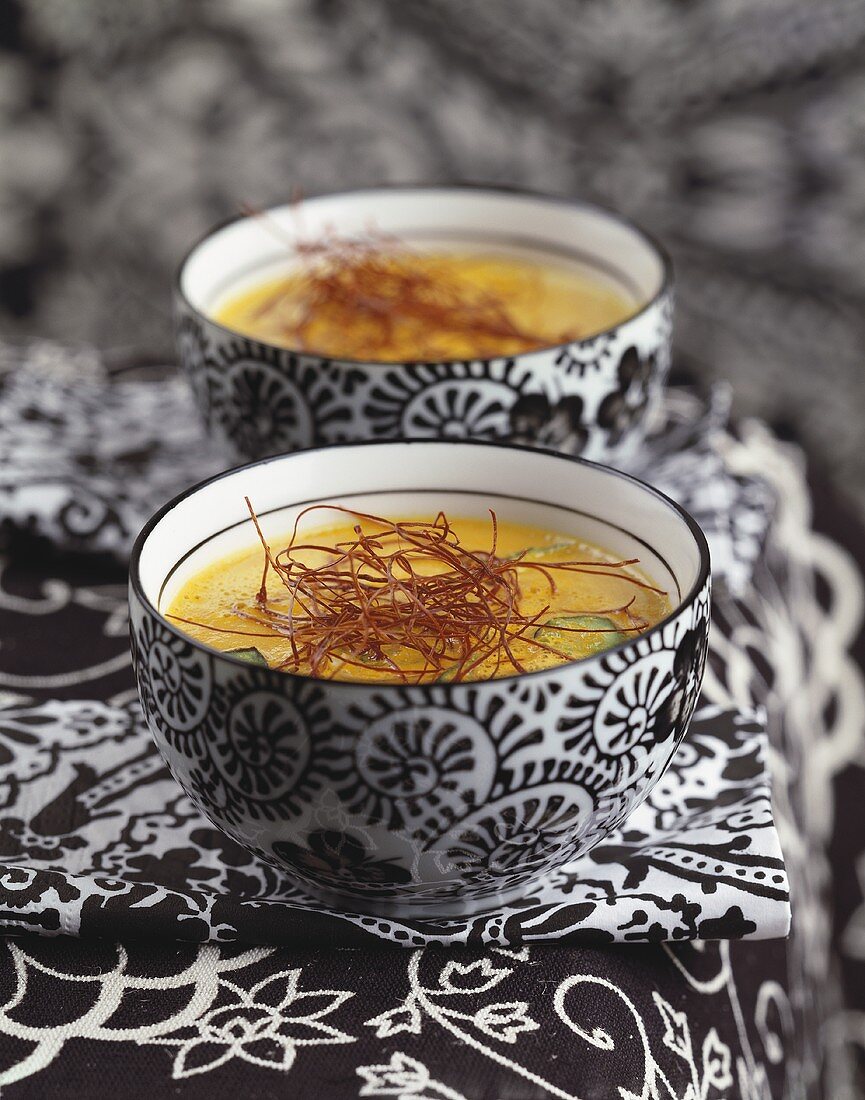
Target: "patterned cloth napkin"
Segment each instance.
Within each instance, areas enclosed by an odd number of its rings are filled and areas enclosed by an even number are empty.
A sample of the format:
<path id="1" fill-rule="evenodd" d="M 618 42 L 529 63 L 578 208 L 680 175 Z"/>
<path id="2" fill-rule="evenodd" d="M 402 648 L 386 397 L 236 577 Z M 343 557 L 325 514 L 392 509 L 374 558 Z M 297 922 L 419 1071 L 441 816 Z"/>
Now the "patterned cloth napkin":
<path id="1" fill-rule="evenodd" d="M 125 559 L 138 532 L 154 510 L 182 489 L 226 467 L 222 453 L 210 444 L 200 429 L 188 388 L 175 374 L 150 380 L 137 379 L 130 370 L 109 371 L 95 354 L 86 350 L 73 354 L 66 348 L 40 343 L 19 348 L 0 345 L 0 525 L 42 534 L 63 551 L 107 552 Z"/>
<path id="2" fill-rule="evenodd" d="M 772 813 L 765 763 L 765 731 L 762 713 L 704 707 L 666 775 L 622 831 L 506 910 L 466 919 L 395 921 L 327 910 L 212 828 L 168 776 L 134 703 L 7 701 L 0 720 L 0 927 L 58 933 L 275 943 L 519 944 L 530 941 L 594 942 L 769 937 L 787 934 L 790 916 L 786 876 Z M 0 365 L 0 525 L 45 537 L 60 551 L 109 553 L 122 560 L 141 524 L 168 496 L 225 466 L 225 460 L 200 433 L 189 393 L 177 377 L 138 378 L 125 371 L 110 371 L 93 355 L 38 345 L 19 352 L 5 349 Z M 746 592 L 772 516 L 773 497 L 762 481 L 735 475 L 721 451 L 726 404 L 721 393 L 707 403 L 691 392 L 672 390 L 662 422 L 634 471 L 676 496 L 699 520 L 711 542 L 715 578 L 734 593 Z M 321 859 L 343 862 L 350 854 L 323 843 Z"/>
<path id="3" fill-rule="evenodd" d="M 30 530 L 48 538 L 61 550 L 110 553 L 124 560 L 139 530 L 157 508 L 186 487 L 225 468 L 226 456 L 203 434 L 187 384 L 179 376 L 163 372 L 154 380 L 138 380 L 129 369 L 109 370 L 92 350 L 73 355 L 67 348 L 41 342 L 19 348 L 0 344 L 0 524 Z M 737 476 L 726 462 L 721 445 L 728 412 L 728 391 L 718 386 L 707 400 L 682 388 L 669 389 L 663 414 L 646 448 L 635 459 L 631 471 L 676 498 L 700 522 L 711 546 L 714 580 L 724 580 L 736 593 L 746 590 L 753 564 L 758 558 L 773 511 L 772 494 L 762 480 Z"/>
<path id="4" fill-rule="evenodd" d="M 515 905 L 474 917 L 444 920 L 390 920 L 338 911 L 320 905 L 211 826 L 177 786 L 163 764 L 135 703 L 122 708 L 91 702 L 54 702 L 0 710 L 0 738 L 6 749 L 0 772 L 0 928 L 59 934 L 93 934 L 113 938 L 159 935 L 184 940 L 353 945 L 377 938 L 407 947 L 426 944 L 519 946 L 526 942 L 555 940 L 588 943 L 783 936 L 790 922 L 787 880 L 772 812 L 765 762 L 764 716 L 703 707 L 664 777 L 622 829 L 581 859 L 561 868 Z M 319 857 L 337 867 L 352 854 L 324 844 Z"/>

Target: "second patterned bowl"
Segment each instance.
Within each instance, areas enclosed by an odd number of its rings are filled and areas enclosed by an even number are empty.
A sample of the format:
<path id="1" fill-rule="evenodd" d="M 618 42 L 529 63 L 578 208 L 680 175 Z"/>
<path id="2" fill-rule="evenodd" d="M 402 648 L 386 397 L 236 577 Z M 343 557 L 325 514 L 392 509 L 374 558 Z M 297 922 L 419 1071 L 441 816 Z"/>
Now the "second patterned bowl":
<path id="1" fill-rule="evenodd" d="M 336 442 L 405 438 L 474 439 L 523 443 L 619 465 L 642 441 L 662 391 L 669 366 L 672 313 L 672 269 L 665 251 L 636 225 L 601 207 L 559 198 L 503 189 L 466 186 L 376 188 L 304 200 L 301 220 L 290 205 L 269 210 L 267 224 L 247 215 L 216 228 L 191 249 L 180 269 L 175 292 L 178 354 L 208 428 L 243 460 Z M 304 234 L 313 238 L 331 229 L 345 237 L 364 232 L 370 225 L 414 243 L 461 242 L 468 251 L 500 248 L 572 263 L 614 285 L 634 304 L 633 312 L 612 327 L 571 342 L 513 356 L 437 362 L 390 363 L 337 359 L 248 338 L 215 320 L 220 302 L 285 270 L 291 263 L 290 245 Z"/>
<path id="2" fill-rule="evenodd" d="M 169 503 L 151 519 L 135 543 L 130 570 L 131 644 L 141 700 L 154 738 L 179 783 L 216 825 L 314 894 L 346 909 L 392 915 L 446 915 L 478 911 L 512 900 L 540 877 L 583 853 L 618 826 L 655 785 L 687 730 L 701 684 L 708 637 L 710 572 L 706 540 L 693 520 L 669 499 L 633 478 L 585 461 L 507 446 L 416 441 L 330 447 L 280 456 L 221 474 Z M 199 569 L 251 541 L 244 497 L 254 499 L 266 535 L 284 534 L 301 508 L 311 502 L 340 502 L 376 514 L 408 515 L 441 508 L 453 515 L 481 514 L 492 503 L 501 518 L 583 536 L 626 558 L 634 556 L 671 595 L 673 611 L 653 628 L 602 653 L 552 669 L 489 681 L 408 686 L 320 680 L 253 666 L 193 641 L 163 614 L 181 585 Z"/>

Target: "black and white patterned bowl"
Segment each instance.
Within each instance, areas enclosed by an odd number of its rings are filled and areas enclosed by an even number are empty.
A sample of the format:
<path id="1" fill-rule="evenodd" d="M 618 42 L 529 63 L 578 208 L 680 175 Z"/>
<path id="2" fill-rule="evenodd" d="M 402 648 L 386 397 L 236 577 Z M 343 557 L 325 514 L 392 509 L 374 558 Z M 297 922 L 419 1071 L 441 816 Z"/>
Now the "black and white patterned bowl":
<path id="1" fill-rule="evenodd" d="M 638 447 L 659 398 L 669 367 L 672 311 L 672 270 L 665 252 L 641 230 L 619 216 L 595 206 L 514 191 L 472 187 L 422 188 L 401 187 L 373 189 L 304 200 L 301 221 L 289 206 L 269 210 L 269 221 L 282 229 L 276 234 L 257 218 L 242 217 L 218 228 L 193 247 L 181 266 L 176 287 L 177 351 L 208 428 L 243 459 L 337 442 L 401 438 L 476 439 L 530 444 L 602 461 L 622 462 Z M 579 341 L 512 357 L 484 360 L 394 364 L 327 359 L 248 339 L 211 319 L 225 297 L 287 268 L 287 242 L 297 238 L 299 223 L 305 236 L 314 237 L 329 227 L 346 236 L 369 230 L 370 223 L 410 240 L 450 240 L 489 247 L 514 246 L 542 254 L 571 257 L 610 279 L 638 303 L 633 315 L 611 329 Z"/>
<path id="2" fill-rule="evenodd" d="M 686 731 L 702 681 L 709 621 L 710 570 L 707 543 L 696 523 L 668 498 L 628 476 L 604 467 L 542 451 L 470 442 L 410 441 L 327 447 L 269 459 L 225 473 L 188 491 L 161 509 L 144 528 L 133 550 L 130 573 L 132 651 L 141 700 L 154 737 L 179 784 L 217 825 L 257 854 L 284 869 L 310 891 L 352 910 L 401 915 L 467 913 L 513 899 L 538 878 L 587 850 L 620 824 L 656 783 Z M 676 610 L 647 633 L 593 657 L 545 671 L 491 681 L 411 687 L 346 683 L 296 676 L 249 665 L 191 640 L 162 614 L 179 588 L 196 570 L 254 539 L 243 502 L 250 496 L 267 536 L 277 543 L 301 507 L 313 501 L 336 502 L 381 514 L 416 514 L 444 509 L 451 515 L 483 515 L 491 505 L 502 519 L 542 525 L 590 538 L 623 557 L 638 556 L 654 579 L 669 590 Z"/>

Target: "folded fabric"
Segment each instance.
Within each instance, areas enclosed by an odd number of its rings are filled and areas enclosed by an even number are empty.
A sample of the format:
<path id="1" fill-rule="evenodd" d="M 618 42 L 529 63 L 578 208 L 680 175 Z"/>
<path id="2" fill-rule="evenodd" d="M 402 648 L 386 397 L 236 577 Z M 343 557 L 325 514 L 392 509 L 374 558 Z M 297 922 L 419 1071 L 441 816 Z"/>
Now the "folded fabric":
<path id="1" fill-rule="evenodd" d="M 21 348 L 0 347 L 0 524 L 42 535 L 63 551 L 110 553 L 125 560 L 135 536 L 151 513 L 184 488 L 234 463 L 204 437 L 188 386 L 174 371 L 160 370 L 155 377 L 137 378 L 122 370 L 109 374 L 96 353 L 75 353 L 46 344 L 31 344 Z"/>
<path id="2" fill-rule="evenodd" d="M 765 760 L 766 738 L 763 713 L 702 708 L 666 774 L 621 830 L 579 860 L 561 868 L 514 906 L 476 916 L 444 920 L 394 920 L 336 911 L 311 900 L 273 868 L 262 863 L 214 828 L 177 786 L 157 752 L 136 704 L 116 708 L 105 703 L 72 701 L 5 707 L 0 713 L 0 929 L 130 939 L 150 937 L 269 944 L 495 945 L 512 947 L 531 942 L 603 943 L 698 939 L 766 938 L 787 935 L 790 917 L 787 879 L 773 818 Z"/>
<path id="3" fill-rule="evenodd" d="M 109 552 L 124 561 L 138 531 L 157 507 L 187 487 L 235 462 L 209 440 L 202 429 L 188 385 L 169 367 L 153 370 L 143 379 L 126 369 L 109 372 L 95 352 L 73 352 L 38 342 L 18 348 L 0 346 L 0 524 L 27 529 L 48 538 L 60 551 Z M 631 472 L 664 490 L 691 511 L 707 535 L 712 550 L 714 582 L 724 581 L 736 594 L 744 591 L 760 553 L 773 510 L 772 494 L 761 479 L 738 477 L 726 464 L 719 442 L 727 421 L 728 401 L 724 388 L 717 388 L 708 400 L 684 388 L 670 388 L 652 437 L 632 462 Z"/>
<path id="4" fill-rule="evenodd" d="M 786 879 L 772 815 L 764 761 L 765 736 L 760 714 L 703 709 L 669 771 L 622 831 L 506 910 L 463 920 L 401 922 L 330 911 L 307 897 L 210 826 L 167 774 L 135 706 L 50 701 L 0 709 L 0 870 L 0 927 L 69 934 L 279 943 L 519 944 L 530 941 L 612 942 L 779 936 L 790 923 Z M 230 460 L 203 436 L 188 387 L 172 371 L 109 370 L 96 353 L 33 343 L 23 348 L 0 347 L 0 525 L 45 536 L 58 550 L 110 554 L 122 562 L 140 526 L 170 495 L 226 466 Z M 675 387 L 666 394 L 662 418 L 632 470 L 671 494 L 693 512 L 711 541 L 714 578 L 733 592 L 746 592 L 770 523 L 775 500 L 763 480 L 737 476 L 725 459 L 727 404 L 722 390 L 709 399 Z"/>

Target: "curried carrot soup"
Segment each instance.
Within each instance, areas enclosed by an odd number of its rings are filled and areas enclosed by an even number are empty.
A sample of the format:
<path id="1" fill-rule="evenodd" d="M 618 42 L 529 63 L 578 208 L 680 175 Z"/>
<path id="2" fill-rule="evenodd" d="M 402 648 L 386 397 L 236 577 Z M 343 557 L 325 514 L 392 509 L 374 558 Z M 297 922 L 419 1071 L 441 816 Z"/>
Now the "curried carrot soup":
<path id="1" fill-rule="evenodd" d="M 385 362 L 450 360 L 506 356 L 581 339 L 618 324 L 634 312 L 637 303 L 611 281 L 572 262 L 539 261 L 519 253 L 421 250 L 382 235 L 359 239 L 325 239 L 296 246 L 295 269 L 227 297 L 214 312 L 214 319 L 239 333 L 272 344 L 328 357 Z"/>
<path id="2" fill-rule="evenodd" d="M 266 543 L 250 505 L 250 514 L 260 541 L 202 570 L 182 587 L 166 613 L 170 621 L 197 640 L 251 663 L 301 674 L 351 681 L 421 683 L 487 679 L 543 669 L 597 653 L 645 631 L 671 612 L 669 597 L 642 570 L 637 559 L 619 560 L 599 546 L 559 532 L 500 521 L 492 510 L 486 518 L 389 519 L 318 504 L 304 511 L 297 523 L 319 510 L 331 519 L 330 526 L 292 531 L 278 546 Z"/>

